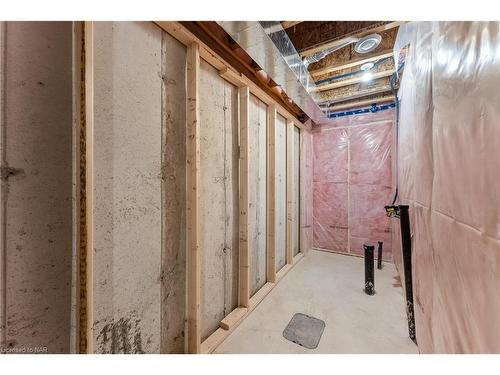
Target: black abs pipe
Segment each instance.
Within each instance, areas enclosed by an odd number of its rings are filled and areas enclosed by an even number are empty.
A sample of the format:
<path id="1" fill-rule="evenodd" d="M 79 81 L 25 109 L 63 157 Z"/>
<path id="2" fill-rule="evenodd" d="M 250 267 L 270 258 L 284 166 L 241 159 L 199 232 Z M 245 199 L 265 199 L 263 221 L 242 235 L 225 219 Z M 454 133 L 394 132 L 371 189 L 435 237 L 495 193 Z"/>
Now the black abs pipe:
<path id="1" fill-rule="evenodd" d="M 377 267 L 378 269 L 382 269 L 382 251 L 383 243 L 382 241 L 378 241 L 378 248 L 377 263 Z"/>
<path id="2" fill-rule="evenodd" d="M 370 244 L 364 244 L 364 250 L 365 272 L 365 293 L 368 295 L 375 295 L 374 284 L 374 246 Z"/>
<path id="3" fill-rule="evenodd" d="M 409 214 L 409 205 L 399 205 L 399 211 L 401 232 L 403 263 L 405 284 L 407 307 L 407 312 L 409 335 L 410 339 L 416 343 L 416 334 L 414 312 L 412 280 L 412 275 L 411 252 L 412 254 Z"/>

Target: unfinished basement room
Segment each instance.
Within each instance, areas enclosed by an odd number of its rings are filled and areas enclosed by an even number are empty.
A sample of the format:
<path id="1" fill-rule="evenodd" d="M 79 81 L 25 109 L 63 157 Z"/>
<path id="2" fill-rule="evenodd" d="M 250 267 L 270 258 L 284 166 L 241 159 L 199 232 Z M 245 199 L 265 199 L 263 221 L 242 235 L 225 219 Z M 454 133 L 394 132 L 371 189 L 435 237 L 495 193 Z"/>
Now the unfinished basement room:
<path id="1" fill-rule="evenodd" d="M 1 158 L 0 347 L 2 354 L 157 354 L 500 354 L 500 21 L 400 21 L 394 20 L 292 21 L 124 21 L 0 21 L 0 151 Z"/>

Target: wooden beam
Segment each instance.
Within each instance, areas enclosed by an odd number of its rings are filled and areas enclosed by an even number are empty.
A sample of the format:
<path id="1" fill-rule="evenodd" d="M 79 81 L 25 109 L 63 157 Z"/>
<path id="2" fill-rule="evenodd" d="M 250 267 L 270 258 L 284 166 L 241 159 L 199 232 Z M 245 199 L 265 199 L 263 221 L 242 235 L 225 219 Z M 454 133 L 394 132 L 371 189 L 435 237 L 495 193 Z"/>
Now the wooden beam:
<path id="1" fill-rule="evenodd" d="M 246 86 L 246 84 L 241 75 L 238 74 L 231 70 L 226 67 L 225 67 L 219 71 L 219 75 L 223 78 L 237 87 L 241 88 Z"/>
<path id="2" fill-rule="evenodd" d="M 276 177 L 275 162 L 276 154 L 275 150 L 276 130 L 277 112 L 275 106 L 268 106 L 268 113 L 268 173 L 267 196 L 268 196 L 267 205 L 267 282 L 276 282 L 275 246 L 276 208 L 275 198 L 276 190 Z"/>
<path id="3" fill-rule="evenodd" d="M 325 91 L 338 88 L 347 86 L 355 84 L 362 82 L 364 78 L 364 74 L 359 74 L 357 77 L 327 84 L 322 85 L 317 87 L 317 91 Z M 394 68 L 389 70 L 375 73 L 368 73 L 372 75 L 371 76 L 370 81 L 391 76 L 395 72 Z"/>
<path id="4" fill-rule="evenodd" d="M 294 170 L 293 166 L 294 150 L 294 123 L 287 120 L 286 136 L 286 199 L 287 203 L 286 212 L 287 217 L 286 236 L 286 264 L 293 264 L 293 249 L 294 245 L 293 240 L 293 227 L 294 223 L 293 216 L 293 211 L 294 191 L 293 186 Z"/>
<path id="5" fill-rule="evenodd" d="M 248 311 L 248 307 L 237 307 L 229 314 L 219 323 L 220 328 L 224 329 L 225 330 L 229 330 L 239 323 L 246 315 Z"/>
<path id="6" fill-rule="evenodd" d="M 353 94 L 345 96 L 337 97 L 330 100 L 326 100 L 317 104 L 321 105 L 325 105 L 323 104 L 329 105 L 350 100 L 355 99 L 366 96 L 379 94 L 382 93 L 387 92 L 392 90 L 390 85 L 384 85 L 386 86 L 377 87 L 372 89 L 368 89 L 363 91 L 355 91 Z"/>
<path id="7" fill-rule="evenodd" d="M 285 29 L 292 27 L 303 22 L 304 21 L 281 21 L 281 26 Z"/>
<path id="8" fill-rule="evenodd" d="M 396 100 L 394 95 L 390 95 L 390 96 L 368 99 L 357 101 L 352 103 L 348 103 L 337 105 L 331 106 L 328 111 L 339 111 L 366 106 L 370 105 L 374 103 L 383 103 L 392 101 Z"/>
<path id="9" fill-rule="evenodd" d="M 239 205 L 240 209 L 239 218 L 239 227 L 240 231 L 239 242 L 239 307 L 248 307 L 250 295 L 250 271 L 249 273 L 250 261 L 251 237 L 249 233 L 248 223 L 249 203 L 248 193 L 249 189 L 249 105 L 250 94 L 248 86 L 239 88 L 240 115 L 240 155 L 239 166 L 240 170 L 239 191 Z"/>
<path id="10" fill-rule="evenodd" d="M 307 166 L 307 150 L 305 138 L 307 136 L 305 131 L 300 130 L 300 146 L 299 150 L 300 154 L 299 178 L 300 189 L 299 187 L 300 194 L 299 205 L 300 203 L 299 216 L 299 221 L 300 225 L 299 228 L 300 232 L 299 239 L 300 246 L 299 250 L 299 254 L 306 253 L 309 249 L 305 246 L 306 242 L 306 238 L 308 238 L 307 232 L 309 227 L 307 222 L 306 213 L 307 212 L 306 207 L 307 202 L 306 199 L 306 189 L 311 188 L 310 183 L 306 178 L 307 174 L 306 170 Z"/>
<path id="11" fill-rule="evenodd" d="M 273 105 L 285 118 L 294 120 L 299 128 L 303 129 L 311 130 L 311 127 L 301 122 L 283 105 L 262 89 L 254 82 L 249 78 L 243 74 L 238 72 L 216 53 L 206 45 L 198 38 L 178 22 L 170 21 L 158 21 L 154 23 L 175 38 L 184 45 L 188 46 L 194 42 L 198 43 L 200 56 L 203 59 L 219 71 L 222 72 L 221 76 L 232 83 L 234 79 L 242 80 L 245 85 L 249 87 L 251 93 L 269 106 Z M 237 83 L 233 83 L 239 87 L 243 84 Z M 232 72 L 226 74 L 225 69 Z"/>
<path id="12" fill-rule="evenodd" d="M 353 38 L 360 38 L 367 35 L 374 33 L 378 33 L 389 30 L 393 28 L 398 27 L 405 22 L 396 21 L 398 22 L 392 22 L 374 27 L 370 27 L 344 36 L 340 38 L 322 43 L 313 47 L 307 48 L 299 52 L 301 56 L 310 56 L 318 52 L 334 47 L 340 46 L 348 41 Z"/>
<path id="13" fill-rule="evenodd" d="M 201 337 L 200 331 L 201 325 L 200 300 L 201 290 L 201 259 L 200 232 L 200 225 L 198 213 L 200 201 L 199 185 L 200 173 L 200 132 L 199 109 L 199 79 L 200 61 L 199 46 L 196 42 L 189 45 L 187 49 L 187 66 L 186 70 L 187 80 L 186 92 L 187 100 L 186 159 L 187 175 L 187 205 L 186 209 L 187 221 L 187 239 L 186 243 L 187 257 L 187 341 L 188 353 L 200 353 Z"/>
<path id="14" fill-rule="evenodd" d="M 391 50 L 389 51 L 384 51 L 373 55 L 369 57 L 363 57 L 351 60 L 342 63 L 337 65 L 329 66 L 311 71 L 310 73 L 313 78 L 323 75 L 328 74 L 333 72 L 350 68 L 356 66 L 361 65 L 368 62 L 377 61 L 389 57 L 393 55 L 393 51 Z"/>

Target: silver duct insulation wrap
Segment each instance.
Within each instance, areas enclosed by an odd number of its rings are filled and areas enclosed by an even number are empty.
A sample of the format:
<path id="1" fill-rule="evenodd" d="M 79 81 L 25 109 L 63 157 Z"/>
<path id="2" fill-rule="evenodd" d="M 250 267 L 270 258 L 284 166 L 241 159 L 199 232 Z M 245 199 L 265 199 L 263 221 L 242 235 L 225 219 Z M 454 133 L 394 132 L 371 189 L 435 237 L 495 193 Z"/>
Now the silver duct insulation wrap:
<path id="1" fill-rule="evenodd" d="M 326 121 L 325 116 L 317 104 L 313 96 L 316 92 L 316 86 L 311 78 L 307 69 L 279 21 L 264 21 L 260 22 L 252 21 L 221 21 L 217 22 L 272 79 L 276 82 L 297 105 L 316 123 Z"/>
<path id="2" fill-rule="evenodd" d="M 351 44 L 356 43 L 359 39 L 352 37 L 344 43 L 316 53 L 310 56 L 308 56 L 303 59 L 303 63 L 306 68 L 310 65 L 310 64 L 315 63 L 323 59 L 327 56 L 334 52 Z"/>

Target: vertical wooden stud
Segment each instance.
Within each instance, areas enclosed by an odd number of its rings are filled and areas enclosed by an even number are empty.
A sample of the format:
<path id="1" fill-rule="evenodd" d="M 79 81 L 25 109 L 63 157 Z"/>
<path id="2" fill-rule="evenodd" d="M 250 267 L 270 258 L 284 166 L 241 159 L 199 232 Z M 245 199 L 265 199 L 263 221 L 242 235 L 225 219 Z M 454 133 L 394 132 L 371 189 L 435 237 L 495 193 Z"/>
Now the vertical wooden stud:
<path id="1" fill-rule="evenodd" d="M 276 187 L 276 177 L 275 162 L 276 154 L 275 150 L 276 130 L 276 123 L 277 113 L 276 108 L 273 104 L 268 107 L 268 181 L 267 224 L 267 281 L 272 283 L 276 282 L 276 274 L 275 253 L 276 247 L 275 238 L 276 216 L 276 205 L 275 201 Z"/>
<path id="2" fill-rule="evenodd" d="M 286 210 L 287 214 L 286 241 L 286 264 L 293 264 L 293 234 L 294 216 L 293 211 L 294 191 L 293 187 L 294 171 L 293 161 L 294 153 L 294 122 L 290 120 L 287 120 L 287 124 L 286 133 L 287 137 L 286 142 L 286 195 L 287 205 Z"/>
<path id="3" fill-rule="evenodd" d="M 299 204 L 300 205 L 299 212 L 299 229 L 300 233 L 299 237 L 300 241 L 300 252 L 304 253 L 307 247 L 306 242 L 308 227 L 306 217 L 306 187 L 307 189 L 306 180 L 306 157 L 305 136 L 305 132 L 302 128 L 299 135 L 300 141 L 300 146 L 299 150 L 300 154 L 299 159 L 299 182 L 300 186 L 299 191 L 300 191 Z"/>
<path id="4" fill-rule="evenodd" d="M 201 287 L 201 265 L 200 226 L 198 214 L 200 199 L 199 187 L 200 171 L 200 134 L 199 111 L 199 76 L 200 64 L 199 45 L 195 42 L 188 46 L 187 51 L 186 74 L 187 106 L 186 153 L 187 205 L 186 209 L 187 215 L 186 248 L 187 256 L 187 336 L 189 353 L 199 353 L 201 344 L 201 316 L 200 309 Z"/>
<path id="5" fill-rule="evenodd" d="M 240 228 L 239 251 L 239 307 L 248 307 L 250 295 L 250 274 L 249 270 L 250 264 L 250 254 L 249 250 L 251 248 L 248 224 L 249 202 L 248 195 L 249 185 L 249 104 L 249 88 L 246 86 L 239 88 L 240 116 L 240 184 L 239 201 L 240 213 L 239 220 Z"/>

